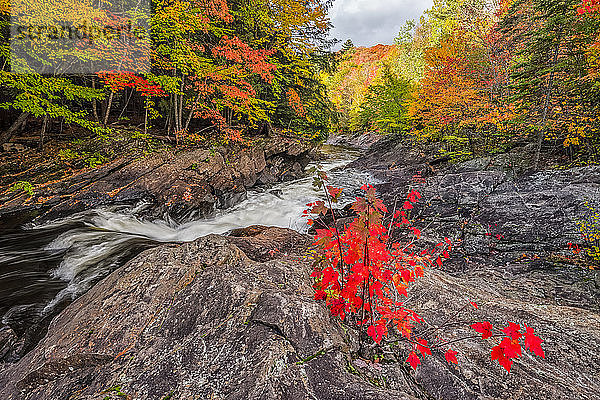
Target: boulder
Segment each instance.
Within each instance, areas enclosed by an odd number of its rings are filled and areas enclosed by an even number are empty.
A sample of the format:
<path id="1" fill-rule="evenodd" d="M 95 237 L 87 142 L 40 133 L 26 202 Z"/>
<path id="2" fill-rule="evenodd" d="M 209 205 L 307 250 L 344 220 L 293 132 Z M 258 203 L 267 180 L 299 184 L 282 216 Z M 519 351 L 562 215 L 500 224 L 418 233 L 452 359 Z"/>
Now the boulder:
<path id="1" fill-rule="evenodd" d="M 404 391 L 381 388 L 350 372 L 350 353 L 356 345 L 356 339 L 333 318 L 325 307 L 312 299 L 313 294 L 308 276 L 310 260 L 303 257 L 275 253 L 259 262 L 251 260 L 239 247 L 249 246 L 255 234 L 245 246 L 242 236 L 233 240 L 213 235 L 182 245 L 165 245 L 145 252 L 113 273 L 62 312 L 51 324 L 46 337 L 27 356 L 0 372 L 0 398 L 5 399 L 93 399 L 120 398 L 143 399 L 189 399 L 193 398 L 236 399 L 415 399 Z M 260 231 L 260 244 L 279 243 L 283 239 L 301 244 L 307 240 L 298 233 L 276 229 Z"/>

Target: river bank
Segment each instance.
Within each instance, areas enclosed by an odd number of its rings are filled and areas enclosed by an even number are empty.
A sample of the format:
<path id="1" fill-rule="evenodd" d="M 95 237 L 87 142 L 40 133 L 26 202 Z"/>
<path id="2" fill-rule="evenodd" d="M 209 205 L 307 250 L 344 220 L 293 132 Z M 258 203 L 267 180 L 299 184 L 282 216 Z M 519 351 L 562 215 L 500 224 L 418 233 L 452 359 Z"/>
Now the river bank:
<path id="1" fill-rule="evenodd" d="M 381 347 L 365 346 L 358 341 L 358 332 L 332 318 L 324 306 L 312 299 L 307 236 L 288 229 L 289 223 L 280 223 L 280 228 L 256 227 L 232 231 L 230 236 L 209 235 L 184 244 L 165 244 L 148 249 L 106 277 L 52 320 L 46 337 L 17 363 L 0 364 L 0 393 L 7 399 L 109 398 L 121 396 L 139 399 L 189 398 L 197 395 L 218 398 L 419 399 L 592 399 L 598 392 L 600 325 L 600 277 L 581 254 L 573 254 L 567 243 L 581 243 L 576 222 L 588 217 L 584 203 L 600 199 L 600 170 L 596 167 L 529 172 L 518 159 L 528 159 L 522 151 L 453 165 L 397 140 L 385 138 L 344 169 L 338 168 L 352 160 L 333 160 L 327 168 L 333 185 L 345 187 L 346 201 L 350 200 L 365 179 L 374 184 L 389 207 L 413 188 L 424 195 L 412 213 L 426 243 L 434 243 L 446 235 L 454 240 L 454 252 L 441 269 L 430 270 L 412 291 L 407 305 L 420 312 L 434 326 L 461 312 L 460 323 L 489 319 L 495 326 L 511 321 L 533 327 L 544 341 L 545 360 L 525 356 L 514 363 L 510 376 L 490 359 L 490 343 L 480 340 L 454 341 L 473 332 L 464 326 L 440 335 L 441 340 L 451 341 L 460 358 L 458 367 L 445 363 L 443 353 L 433 352 L 413 374 L 405 365 L 405 349 L 390 343 Z M 277 225 L 267 217 L 288 207 L 292 212 L 319 194 L 310 188 L 310 177 L 254 194 L 230 213 L 255 216 L 238 223 L 242 226 L 257 223 Z M 463 307 L 471 301 L 479 305 L 479 309 Z"/>
<path id="2" fill-rule="evenodd" d="M 85 176 L 91 182 L 72 193 L 59 192 L 54 206 L 40 205 L 35 200 L 48 194 L 43 187 L 32 197 L 19 196 L 8 205 L 16 213 L 27 215 L 32 208 L 39 216 L 32 222 L 17 230 L 5 230 L 0 241 L 0 267 L 3 272 L 0 276 L 0 312 L 4 336 L 0 339 L 2 359 L 16 360 L 29 351 L 45 334 L 48 324 L 61 310 L 111 272 L 144 250 L 165 243 L 188 242 L 209 234 L 224 234 L 234 229 L 256 224 L 276 226 L 304 231 L 307 227 L 301 216 L 306 204 L 321 195 L 312 185 L 312 177 L 303 172 L 307 164 L 313 158 L 323 159 L 319 163 L 336 182 L 356 189 L 366 182 L 367 176 L 343 173 L 335 170 L 359 156 L 356 151 L 328 146 L 321 148 L 319 157 L 309 144 L 285 138 L 273 138 L 269 145 L 246 150 L 229 157 L 231 162 L 223 162 L 223 154 L 215 153 L 206 158 L 204 150 L 183 151 L 176 154 L 156 154 L 152 158 L 133 161 L 117 170 L 108 165 Z M 163 163 L 147 172 L 140 179 L 138 171 L 148 163 L 156 163 L 158 158 Z M 179 198 L 172 188 L 181 189 L 184 183 L 194 188 Z M 50 186 L 50 191 L 80 186 L 61 182 Z M 119 188 L 117 195 L 108 196 L 97 188 Z M 73 209 L 69 208 L 71 198 L 81 199 Z M 206 195 L 197 199 L 198 190 Z M 73 177 L 78 183 L 82 177 Z"/>

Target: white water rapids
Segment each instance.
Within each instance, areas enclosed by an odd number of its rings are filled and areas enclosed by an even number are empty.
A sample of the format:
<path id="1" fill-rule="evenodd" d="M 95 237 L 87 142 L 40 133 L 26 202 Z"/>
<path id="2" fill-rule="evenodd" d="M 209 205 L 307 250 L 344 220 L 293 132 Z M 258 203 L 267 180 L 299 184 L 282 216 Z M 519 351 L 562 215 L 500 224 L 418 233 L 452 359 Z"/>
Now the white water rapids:
<path id="1" fill-rule="evenodd" d="M 6 290 L 0 289 L 0 311 L 4 315 L 1 322 L 8 324 L 19 318 L 31 318 L 33 313 L 42 318 L 55 313 L 58 305 L 64 306 L 88 290 L 99 280 L 143 249 L 165 242 L 187 242 L 212 233 L 223 234 L 233 229 L 255 225 L 285 227 L 301 231 L 307 231 L 306 220 L 301 217 L 307 203 L 323 197 L 322 192 L 313 187 L 313 175 L 302 179 L 278 184 L 266 190 L 256 190 L 248 192 L 248 198 L 233 208 L 218 211 L 213 218 L 193 220 L 179 224 L 167 219 L 148 220 L 139 216 L 148 204 L 138 204 L 134 206 L 114 206 L 87 211 L 41 225 L 33 225 L 18 235 L 0 244 L 0 266 L 11 266 L 0 270 L 0 283 Z M 329 158 L 318 164 L 328 174 L 331 185 L 344 188 L 340 206 L 352 200 L 358 188 L 365 183 L 374 183 L 374 179 L 366 173 L 343 167 L 359 155 L 356 151 L 325 145 L 324 151 Z M 28 236 L 35 237 L 37 232 L 38 240 L 31 240 L 30 248 L 22 249 L 23 242 Z M 39 237 L 50 237 L 54 239 L 44 241 Z M 20 280 L 25 275 L 31 279 Z"/>

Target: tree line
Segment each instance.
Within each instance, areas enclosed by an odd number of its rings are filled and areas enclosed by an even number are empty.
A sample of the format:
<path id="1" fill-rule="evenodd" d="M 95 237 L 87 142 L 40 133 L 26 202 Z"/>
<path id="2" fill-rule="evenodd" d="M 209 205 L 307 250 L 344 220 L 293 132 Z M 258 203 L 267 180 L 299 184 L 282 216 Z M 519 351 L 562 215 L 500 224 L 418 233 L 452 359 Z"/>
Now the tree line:
<path id="1" fill-rule="evenodd" d="M 336 106 L 339 117 L 338 128 L 343 131 L 363 131 L 402 132 L 422 140 L 442 142 L 444 150 L 453 158 L 460 159 L 507 150 L 518 144 L 531 144 L 534 148 L 535 165 L 539 164 L 540 152 L 556 153 L 573 160 L 598 161 L 600 117 L 600 8 L 598 0 L 454 0 L 434 0 L 434 6 L 423 15 L 419 23 L 410 22 L 401 30 L 393 46 L 357 49 L 348 41 L 342 50 L 340 66 L 333 74 L 327 74 L 325 79 L 330 97 Z"/>
<path id="2" fill-rule="evenodd" d="M 28 124 L 39 132 L 40 145 L 54 130 L 50 126 L 69 126 L 106 137 L 120 125 L 136 126 L 140 135 L 158 131 L 162 136 L 181 137 L 205 134 L 220 135 L 229 140 L 239 140 L 242 135 L 274 125 L 314 138 L 327 135 L 331 107 L 318 74 L 330 67 L 327 35 L 330 25 L 327 14 L 333 0 L 154 0 L 146 4 L 124 0 L 107 5 L 91 0 L 74 0 L 64 3 L 41 4 L 31 0 L 0 2 L 0 22 L 3 36 L 0 45 L 0 112 L 2 116 L 0 144 L 8 141 Z"/>

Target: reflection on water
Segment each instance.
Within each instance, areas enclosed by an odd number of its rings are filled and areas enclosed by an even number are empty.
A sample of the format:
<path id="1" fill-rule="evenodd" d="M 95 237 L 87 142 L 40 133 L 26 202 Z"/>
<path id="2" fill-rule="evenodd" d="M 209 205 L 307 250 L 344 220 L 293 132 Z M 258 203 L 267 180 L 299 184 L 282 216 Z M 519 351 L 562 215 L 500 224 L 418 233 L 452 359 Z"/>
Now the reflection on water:
<path id="1" fill-rule="evenodd" d="M 219 211 L 213 218 L 189 221 L 178 224 L 169 219 L 163 220 L 149 220 L 139 217 L 149 204 L 139 204 L 135 206 L 115 206 L 92 210 L 38 226 L 31 226 L 26 229 L 15 233 L 4 235 L 0 239 L 0 313 L 3 325 L 9 325 L 18 333 L 42 318 L 53 315 L 123 263 L 145 249 L 163 242 L 180 242 L 191 241 L 211 233 L 221 234 L 233 229 L 257 224 L 270 226 L 287 227 L 300 231 L 307 230 L 306 221 L 300 217 L 307 204 L 323 194 L 312 186 L 313 176 L 302 179 L 278 184 L 267 190 L 248 192 L 248 199 L 231 209 Z M 327 160 L 321 163 L 321 168 L 327 172 L 332 185 L 345 188 L 341 199 L 342 203 L 350 202 L 357 189 L 367 182 L 374 183 L 370 175 L 354 170 L 340 169 L 358 156 L 358 152 L 333 146 L 325 146 L 324 151 L 328 156 Z"/>

